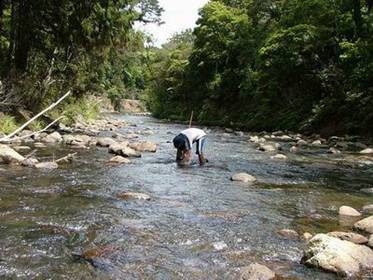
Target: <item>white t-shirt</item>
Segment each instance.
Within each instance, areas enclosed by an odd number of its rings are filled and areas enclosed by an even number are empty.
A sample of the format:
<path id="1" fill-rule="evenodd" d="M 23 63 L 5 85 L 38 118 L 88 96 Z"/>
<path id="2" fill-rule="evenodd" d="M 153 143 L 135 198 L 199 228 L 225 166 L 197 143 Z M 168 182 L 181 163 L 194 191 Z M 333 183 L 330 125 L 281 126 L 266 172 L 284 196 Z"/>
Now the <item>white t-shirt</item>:
<path id="1" fill-rule="evenodd" d="M 180 132 L 187 137 L 191 146 L 193 145 L 193 143 L 197 141 L 205 136 L 206 136 L 206 134 L 203 130 L 195 128 L 190 128 Z"/>

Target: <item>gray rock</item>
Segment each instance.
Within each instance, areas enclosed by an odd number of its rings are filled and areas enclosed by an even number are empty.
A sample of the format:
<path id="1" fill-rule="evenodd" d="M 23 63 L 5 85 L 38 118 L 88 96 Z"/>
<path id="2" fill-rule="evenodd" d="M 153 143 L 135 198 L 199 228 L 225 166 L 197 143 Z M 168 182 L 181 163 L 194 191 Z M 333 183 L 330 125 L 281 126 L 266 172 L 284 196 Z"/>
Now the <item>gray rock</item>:
<path id="1" fill-rule="evenodd" d="M 253 263 L 247 267 L 243 268 L 242 273 L 240 279 L 243 280 L 270 280 L 275 279 L 276 276 L 274 272 L 267 267 L 263 265 L 257 263 Z"/>
<path id="2" fill-rule="evenodd" d="M 361 216 L 361 213 L 359 212 L 355 209 L 351 207 L 347 206 L 343 206 L 339 208 L 339 215 L 344 216 L 352 216 L 354 217 Z"/>
<path id="3" fill-rule="evenodd" d="M 6 145 L 4 145 L 0 144 L 0 158 L 2 162 L 7 164 L 14 163 L 19 163 L 23 162 L 25 158 L 13 149 Z"/>
<path id="4" fill-rule="evenodd" d="M 368 247 L 361 245 L 357 245 L 351 242 L 338 239 L 339 238 L 332 237 L 325 234 L 318 234 L 310 240 L 304 252 L 303 262 L 307 265 L 324 269 L 324 270 L 336 273 L 348 277 L 352 277 L 356 276 L 364 270 L 373 269 L 373 251 Z"/>
<path id="5" fill-rule="evenodd" d="M 116 144 L 116 141 L 111 138 L 107 137 L 101 137 L 103 138 L 98 138 L 97 141 L 96 145 L 102 147 L 108 147 L 114 144 Z"/>
<path id="6" fill-rule="evenodd" d="M 370 216 L 366 218 L 362 220 L 361 220 L 354 224 L 354 228 L 360 230 L 373 234 L 373 216 Z"/>
<path id="7" fill-rule="evenodd" d="M 236 181 L 246 183 L 252 183 L 256 181 L 256 178 L 253 176 L 246 173 L 236 173 L 238 174 L 234 174 L 231 178 L 232 181 Z"/>
<path id="8" fill-rule="evenodd" d="M 328 151 L 328 153 L 335 154 L 341 154 L 341 151 L 333 147 L 331 147 Z"/>
<path id="9" fill-rule="evenodd" d="M 14 146 L 13 149 L 18 152 L 27 152 L 31 150 L 32 149 L 28 146 Z"/>
<path id="10" fill-rule="evenodd" d="M 368 246 L 372 248 L 373 248 L 373 233 L 372 236 L 371 234 L 368 242 Z"/>
<path id="11" fill-rule="evenodd" d="M 373 214 L 373 204 L 369 204 L 371 205 L 367 205 L 363 207 L 363 212 L 366 213 Z"/>
<path id="12" fill-rule="evenodd" d="M 328 233 L 328 235 L 343 240 L 349 241 L 356 244 L 364 244 L 368 243 L 368 239 L 365 237 L 359 234 L 351 232 L 343 232 L 336 231 Z"/>
<path id="13" fill-rule="evenodd" d="M 373 188 L 363 188 L 365 189 L 360 189 L 361 192 L 369 194 L 373 194 Z"/>
<path id="14" fill-rule="evenodd" d="M 306 141 L 302 139 L 300 139 L 299 141 L 298 139 L 297 146 L 304 146 L 308 145 L 307 141 Z"/>
<path id="15" fill-rule="evenodd" d="M 141 154 L 136 151 L 128 146 L 128 143 L 123 143 L 119 144 L 115 144 L 110 146 L 109 149 L 109 153 L 111 153 L 125 157 L 141 157 Z"/>
<path id="16" fill-rule="evenodd" d="M 63 141 L 61 134 L 57 132 L 54 132 L 50 134 L 43 138 L 42 141 L 45 143 L 52 143 L 50 144 L 62 142 L 62 139 Z"/>
<path id="17" fill-rule="evenodd" d="M 38 162 L 38 160 L 33 158 L 28 158 L 23 161 L 22 162 L 22 166 L 29 167 L 35 167 L 35 166 Z"/>
<path id="18" fill-rule="evenodd" d="M 321 146 L 322 144 L 321 140 L 316 140 L 312 142 L 312 146 Z"/>

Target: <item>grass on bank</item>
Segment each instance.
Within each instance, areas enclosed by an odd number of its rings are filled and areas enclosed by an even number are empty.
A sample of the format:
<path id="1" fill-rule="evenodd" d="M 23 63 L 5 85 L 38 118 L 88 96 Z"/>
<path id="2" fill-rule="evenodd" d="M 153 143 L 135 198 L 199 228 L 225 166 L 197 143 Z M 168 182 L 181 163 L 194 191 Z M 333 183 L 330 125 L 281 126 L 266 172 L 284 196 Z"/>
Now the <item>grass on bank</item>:
<path id="1" fill-rule="evenodd" d="M 0 132 L 6 134 L 8 134 L 12 132 L 17 129 L 18 126 L 16 121 L 15 117 L 5 114 L 1 114 L 0 117 Z"/>

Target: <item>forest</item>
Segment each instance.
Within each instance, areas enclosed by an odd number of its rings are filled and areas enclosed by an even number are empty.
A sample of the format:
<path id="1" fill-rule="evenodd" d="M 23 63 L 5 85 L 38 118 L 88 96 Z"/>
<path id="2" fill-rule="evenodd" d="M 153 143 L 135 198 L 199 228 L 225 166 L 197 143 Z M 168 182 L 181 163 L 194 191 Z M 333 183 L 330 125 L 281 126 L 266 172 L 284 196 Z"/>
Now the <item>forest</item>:
<path id="1" fill-rule="evenodd" d="M 152 112 L 158 117 L 182 120 L 188 120 L 192 110 L 200 123 L 226 126 L 255 131 L 291 130 L 326 135 L 356 134 L 368 136 L 373 135 L 373 1 L 347 0 L 219 0 L 211 1 L 201 9 L 197 27 L 194 31 L 178 34 L 159 50 L 155 50 L 152 64 L 153 74 L 149 83 L 148 102 Z"/>
<path id="2" fill-rule="evenodd" d="M 161 24 L 162 9 L 157 0 L 84 1 L 2 0 L 0 4 L 0 130 L 7 133 L 14 129 L 16 121 L 21 121 L 26 112 L 37 112 L 70 89 L 74 93 L 64 107 L 51 113 L 51 118 L 64 114 L 68 122 L 80 115 L 89 118 L 95 116 L 98 104 L 91 100 L 90 96 L 107 96 L 118 110 L 121 98 L 142 99 L 154 116 L 164 119 L 187 121 L 193 110 L 195 121 L 201 124 L 227 126 L 243 130 L 260 131 L 290 130 L 325 135 L 339 135 L 350 134 L 373 136 L 373 0 L 212 0 L 200 10 L 197 26 L 194 30 L 186 30 L 176 34 L 162 47 L 154 47 L 149 36 L 134 27 L 136 22 Z M 41 127 L 37 121 L 33 126 Z"/>

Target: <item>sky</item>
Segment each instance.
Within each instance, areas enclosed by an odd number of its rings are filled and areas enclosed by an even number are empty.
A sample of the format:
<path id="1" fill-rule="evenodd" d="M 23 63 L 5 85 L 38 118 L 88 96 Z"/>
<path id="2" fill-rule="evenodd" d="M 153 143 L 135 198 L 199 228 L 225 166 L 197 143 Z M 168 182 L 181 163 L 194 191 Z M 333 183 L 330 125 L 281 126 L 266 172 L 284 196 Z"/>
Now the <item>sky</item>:
<path id="1" fill-rule="evenodd" d="M 162 6 L 165 11 L 162 16 L 162 21 L 166 23 L 159 26 L 154 24 L 150 24 L 143 26 L 136 27 L 153 35 L 154 42 L 156 46 L 160 46 L 164 43 L 175 33 L 186 29 L 195 27 L 195 23 L 198 18 L 198 10 L 206 4 L 209 0 L 159 0 L 160 5 Z"/>

